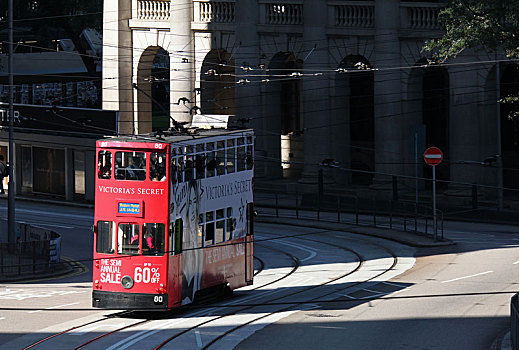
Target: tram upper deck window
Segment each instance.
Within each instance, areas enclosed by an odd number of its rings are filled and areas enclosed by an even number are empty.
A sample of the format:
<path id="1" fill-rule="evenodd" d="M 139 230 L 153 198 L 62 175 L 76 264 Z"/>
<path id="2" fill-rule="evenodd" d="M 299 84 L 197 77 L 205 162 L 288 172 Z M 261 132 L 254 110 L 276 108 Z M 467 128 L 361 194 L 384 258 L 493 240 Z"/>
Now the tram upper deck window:
<path id="1" fill-rule="evenodd" d="M 217 146 L 216 163 L 217 175 L 221 175 L 225 174 L 225 142 L 223 141 L 219 141 L 217 142 Z"/>
<path id="2" fill-rule="evenodd" d="M 142 255 L 149 255 L 160 256 L 164 255 L 165 247 L 165 225 L 160 223 L 147 223 L 143 225 L 142 238 Z"/>
<path id="3" fill-rule="evenodd" d="M 118 230 L 118 253 L 128 255 L 139 255 L 139 244 L 140 238 L 139 231 L 140 233 L 139 225 L 135 224 L 127 223 L 120 223 Z"/>
<path id="4" fill-rule="evenodd" d="M 115 178 L 118 180 L 129 180 L 144 181 L 146 178 L 146 153 L 142 152 L 115 152 Z"/>
<path id="5" fill-rule="evenodd" d="M 113 222 L 109 221 L 97 221 L 97 230 L 96 249 L 97 253 L 113 254 L 115 251 L 115 229 L 114 231 L 115 226 Z"/>
<path id="6" fill-rule="evenodd" d="M 103 179 L 110 179 L 111 177 L 112 160 L 112 156 L 111 152 L 107 151 L 99 151 L 98 156 L 98 178 Z"/>
<path id="7" fill-rule="evenodd" d="M 226 156 L 226 165 L 227 173 L 231 173 L 235 172 L 235 156 L 236 150 L 234 146 L 235 146 L 234 139 L 228 139 L 227 141 Z"/>
<path id="8" fill-rule="evenodd" d="M 166 180 L 166 162 L 167 158 L 166 153 L 157 153 L 155 152 L 150 154 L 150 181 L 156 181 L 161 182 Z"/>

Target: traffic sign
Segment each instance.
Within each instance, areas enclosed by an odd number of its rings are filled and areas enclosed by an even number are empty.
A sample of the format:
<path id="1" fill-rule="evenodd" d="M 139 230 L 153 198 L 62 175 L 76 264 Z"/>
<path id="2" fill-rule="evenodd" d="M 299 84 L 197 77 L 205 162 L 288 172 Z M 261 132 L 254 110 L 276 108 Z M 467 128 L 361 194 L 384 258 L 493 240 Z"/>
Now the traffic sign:
<path id="1" fill-rule="evenodd" d="M 429 147 L 424 153 L 424 159 L 427 164 L 434 167 L 435 166 L 441 163 L 443 158 L 443 154 L 439 148 L 435 147 Z"/>

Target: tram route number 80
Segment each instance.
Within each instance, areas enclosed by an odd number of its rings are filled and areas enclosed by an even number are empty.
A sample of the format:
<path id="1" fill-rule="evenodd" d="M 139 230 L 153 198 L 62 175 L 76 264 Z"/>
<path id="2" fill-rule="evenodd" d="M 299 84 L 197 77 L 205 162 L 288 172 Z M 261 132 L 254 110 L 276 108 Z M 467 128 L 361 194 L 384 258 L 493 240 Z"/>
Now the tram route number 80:
<path id="1" fill-rule="evenodd" d="M 162 304 L 163 302 L 163 296 L 154 296 L 154 303 L 157 304 Z"/>

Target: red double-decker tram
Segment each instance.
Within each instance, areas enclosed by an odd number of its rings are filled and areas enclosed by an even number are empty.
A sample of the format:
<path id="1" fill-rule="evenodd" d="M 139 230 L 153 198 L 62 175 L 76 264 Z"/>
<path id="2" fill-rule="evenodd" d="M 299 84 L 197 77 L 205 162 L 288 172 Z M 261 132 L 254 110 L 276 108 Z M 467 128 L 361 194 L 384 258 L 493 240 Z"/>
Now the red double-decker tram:
<path id="1" fill-rule="evenodd" d="M 208 291 L 231 290 L 253 283 L 253 227 L 252 223 L 253 203 L 253 134 L 251 130 L 210 129 L 188 134 L 181 134 L 157 137 L 153 135 L 110 138 L 97 141 L 97 165 L 94 230 L 93 307 L 127 309 L 137 308 L 152 309 L 168 309 L 193 302 L 195 297 Z"/>

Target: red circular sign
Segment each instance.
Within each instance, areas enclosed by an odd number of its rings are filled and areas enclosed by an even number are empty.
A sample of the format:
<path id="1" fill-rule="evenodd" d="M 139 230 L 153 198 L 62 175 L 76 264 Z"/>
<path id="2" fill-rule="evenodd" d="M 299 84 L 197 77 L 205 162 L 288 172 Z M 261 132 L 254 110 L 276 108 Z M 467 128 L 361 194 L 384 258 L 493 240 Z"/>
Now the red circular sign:
<path id="1" fill-rule="evenodd" d="M 431 166 L 435 166 L 441 163 L 441 162 L 443 158 L 443 154 L 439 148 L 435 147 L 430 147 L 425 151 L 424 155 L 424 159 L 427 164 Z"/>

